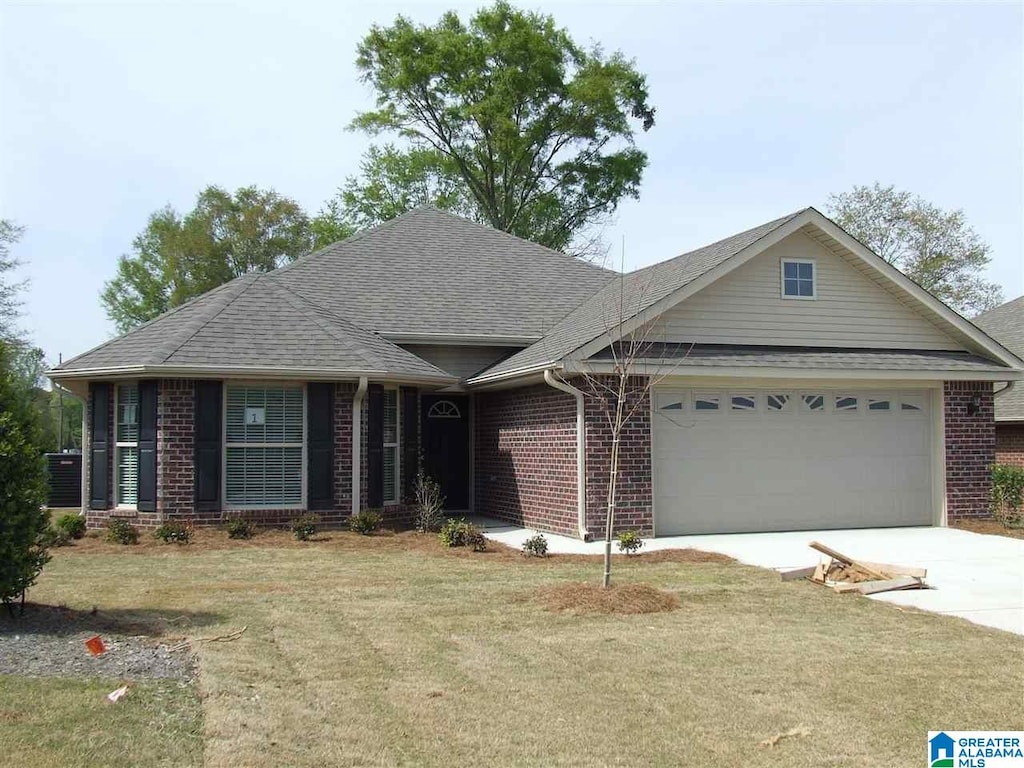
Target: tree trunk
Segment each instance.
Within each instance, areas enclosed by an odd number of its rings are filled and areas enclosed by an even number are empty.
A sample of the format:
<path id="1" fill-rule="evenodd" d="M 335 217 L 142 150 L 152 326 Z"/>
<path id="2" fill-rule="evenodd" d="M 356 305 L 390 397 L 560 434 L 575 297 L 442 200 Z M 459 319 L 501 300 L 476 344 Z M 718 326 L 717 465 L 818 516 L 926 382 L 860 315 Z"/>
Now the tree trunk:
<path id="1" fill-rule="evenodd" d="M 623 419 L 624 401 L 627 377 L 620 373 L 615 414 L 612 424 L 612 432 L 611 461 L 606 516 L 606 530 L 603 587 L 608 588 L 611 584 L 611 558 L 612 536 L 616 503 L 620 437 L 623 426 Z"/>

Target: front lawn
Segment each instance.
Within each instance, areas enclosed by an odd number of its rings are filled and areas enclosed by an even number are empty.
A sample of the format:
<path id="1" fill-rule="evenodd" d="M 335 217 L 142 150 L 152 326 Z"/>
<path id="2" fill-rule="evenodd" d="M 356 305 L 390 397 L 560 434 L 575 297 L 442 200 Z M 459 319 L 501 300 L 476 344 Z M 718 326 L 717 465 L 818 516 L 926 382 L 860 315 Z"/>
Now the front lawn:
<path id="1" fill-rule="evenodd" d="M 235 641 L 197 642 L 198 690 L 158 681 L 143 682 L 115 705 L 102 700 L 118 681 L 59 681 L 0 676 L 0 753 L 10 765 L 204 764 L 211 766 L 524 765 L 918 766 L 924 763 L 927 730 L 1024 728 L 1022 638 L 953 619 L 900 608 L 800 582 L 782 583 L 774 573 L 727 562 L 674 562 L 672 557 L 617 559 L 614 574 L 619 582 L 643 582 L 676 595 L 681 606 L 673 612 L 624 616 L 551 613 L 536 596 L 555 583 L 600 579 L 600 561 L 576 557 L 529 561 L 510 551 L 442 553 L 434 539 L 407 534 L 369 538 L 331 532 L 330 540 L 300 544 L 281 533 L 264 534 L 250 542 L 232 542 L 221 532 L 200 532 L 196 544 L 119 547 L 88 540 L 56 552 L 29 600 L 103 614 L 165 616 L 167 643 L 175 634 L 209 638 L 247 628 Z M 768 748 L 760 743 L 792 728 L 802 733 Z M 3 618 L 0 644 L 12 625 Z"/>

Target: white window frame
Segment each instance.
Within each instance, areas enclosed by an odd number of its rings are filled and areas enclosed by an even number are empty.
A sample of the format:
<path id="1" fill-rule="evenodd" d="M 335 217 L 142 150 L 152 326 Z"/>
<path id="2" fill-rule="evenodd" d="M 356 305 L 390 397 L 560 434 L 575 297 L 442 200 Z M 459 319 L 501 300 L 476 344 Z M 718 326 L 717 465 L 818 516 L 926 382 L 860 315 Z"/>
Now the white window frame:
<path id="1" fill-rule="evenodd" d="M 139 460 L 139 396 L 138 392 L 139 386 L 137 381 L 129 382 L 115 382 L 114 387 L 114 411 L 113 415 L 114 443 L 113 472 L 114 494 L 114 505 L 117 510 L 137 511 L 137 503 L 124 503 L 121 499 L 119 478 L 120 462 L 120 448 L 135 448 L 137 457 L 136 482 L 136 499 L 138 498 Z M 121 387 L 133 387 L 136 391 L 136 441 L 124 441 L 118 440 L 120 393 Z"/>
<path id="2" fill-rule="evenodd" d="M 308 465 L 307 447 L 308 415 L 308 395 L 306 383 L 302 383 L 301 388 L 303 398 L 302 421 L 301 497 L 299 503 L 291 505 L 241 504 L 229 504 L 227 493 L 227 456 L 229 447 L 274 448 L 297 447 L 298 443 L 229 443 L 227 439 L 227 421 L 228 391 L 229 387 L 274 388 L 290 388 L 288 383 L 268 381 L 225 381 L 222 386 L 221 435 L 222 448 L 221 463 L 221 495 L 223 511 L 266 510 L 303 510 L 307 509 Z"/>
<path id="3" fill-rule="evenodd" d="M 784 258 L 780 260 L 780 294 L 783 299 L 788 300 L 817 300 L 817 283 L 818 273 L 816 259 Z M 787 295 L 785 288 L 785 266 L 788 264 L 810 264 L 812 267 L 811 290 L 811 295 L 807 296 L 793 295 Z"/>
<path id="4" fill-rule="evenodd" d="M 400 391 L 397 386 L 384 386 L 384 393 L 393 392 L 395 397 L 395 442 L 383 442 L 382 451 L 394 450 L 394 465 L 395 469 L 394 490 L 394 498 L 387 498 L 382 492 L 382 505 L 399 505 L 401 496 L 401 446 L 402 436 L 401 432 L 402 426 L 402 400 Z M 382 456 L 382 472 L 383 470 L 383 454 Z"/>

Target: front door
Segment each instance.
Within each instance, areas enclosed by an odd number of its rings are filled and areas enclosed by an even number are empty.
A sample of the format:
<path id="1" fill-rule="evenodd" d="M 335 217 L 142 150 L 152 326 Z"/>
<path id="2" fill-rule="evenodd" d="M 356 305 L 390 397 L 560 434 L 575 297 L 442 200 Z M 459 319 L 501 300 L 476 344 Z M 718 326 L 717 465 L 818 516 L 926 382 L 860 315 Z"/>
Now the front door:
<path id="1" fill-rule="evenodd" d="M 422 421 L 421 425 L 423 464 L 426 474 L 438 482 L 445 497 L 445 510 L 469 510 L 469 398 L 463 395 L 423 394 L 421 404 Z"/>

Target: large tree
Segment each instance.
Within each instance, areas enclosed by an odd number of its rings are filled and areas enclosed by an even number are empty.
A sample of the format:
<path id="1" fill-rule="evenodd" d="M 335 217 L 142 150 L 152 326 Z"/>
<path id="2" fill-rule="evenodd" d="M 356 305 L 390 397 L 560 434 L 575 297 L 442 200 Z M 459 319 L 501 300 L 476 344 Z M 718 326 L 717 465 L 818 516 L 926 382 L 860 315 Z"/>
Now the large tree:
<path id="1" fill-rule="evenodd" d="M 624 197 L 637 197 L 648 155 L 634 145 L 634 123 L 648 131 L 654 124 L 654 109 L 649 104 L 646 78 L 620 53 L 606 54 L 600 47 L 582 48 L 549 15 L 521 11 L 500 0 L 495 5 L 479 10 L 466 25 L 455 12 L 447 12 L 436 25 L 417 25 L 400 15 L 390 27 L 374 26 L 358 47 L 357 68 L 376 94 L 376 109 L 359 114 L 351 125 L 372 134 L 394 133 L 408 140 L 408 148 L 377 151 L 405 154 L 405 167 L 417 170 L 444 193 L 454 180 L 463 188 L 458 195 L 472 202 L 474 217 L 495 227 L 557 249 L 567 249 L 580 233 L 609 216 Z"/>
<path id="2" fill-rule="evenodd" d="M 20 315 L 21 300 L 19 294 L 25 285 L 24 281 L 16 280 L 12 274 L 20 263 L 11 255 L 11 247 L 19 241 L 23 233 L 23 228 L 6 219 L 0 219 L 0 340 L 14 341 L 21 337 L 16 323 Z"/>
<path id="3" fill-rule="evenodd" d="M 990 262 L 989 247 L 968 223 L 962 210 L 945 211 L 917 195 L 875 182 L 872 186 L 854 186 L 851 191 L 829 196 L 828 213 L 837 223 L 917 283 L 963 314 L 973 316 L 1002 303 L 1000 287 L 984 279 L 980 272 Z"/>
<path id="4" fill-rule="evenodd" d="M 132 252 L 120 258 L 116 277 L 105 285 L 101 300 L 118 330 L 124 332 L 194 297 L 248 272 L 273 270 L 318 246 L 310 219 L 296 202 L 271 190 L 261 190 L 254 186 L 240 188 L 233 194 L 217 186 L 209 186 L 198 195 L 195 207 L 183 216 L 169 206 L 151 215 L 146 227 L 132 242 Z"/>

